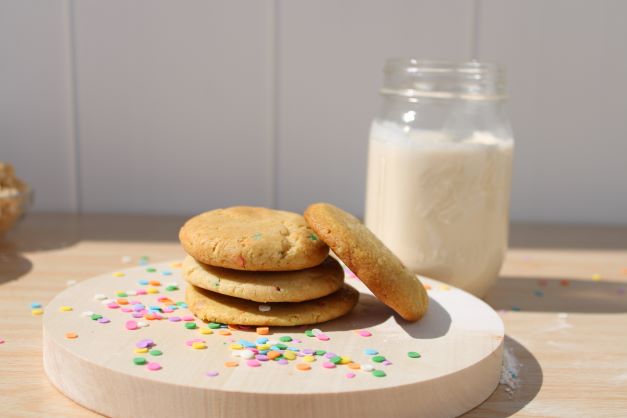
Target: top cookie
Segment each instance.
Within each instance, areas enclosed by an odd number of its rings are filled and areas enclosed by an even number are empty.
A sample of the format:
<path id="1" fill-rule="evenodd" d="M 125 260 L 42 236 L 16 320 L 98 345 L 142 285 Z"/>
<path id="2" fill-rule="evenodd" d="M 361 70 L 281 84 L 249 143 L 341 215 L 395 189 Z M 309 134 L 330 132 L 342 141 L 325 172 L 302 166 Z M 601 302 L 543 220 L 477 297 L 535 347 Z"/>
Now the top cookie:
<path id="1" fill-rule="evenodd" d="M 425 289 L 414 273 L 407 269 L 402 263 L 380 240 L 354 216 L 330 204 L 318 203 L 309 206 L 304 215 L 307 222 L 323 241 L 328 244 L 335 253 L 360 279 L 371 290 L 375 296 L 402 316 L 406 320 L 415 321 L 421 318 L 428 308 L 428 297 Z"/>
<path id="2" fill-rule="evenodd" d="M 284 271 L 304 269 L 315 266 L 323 262 L 328 254 L 328 247 L 307 225 L 303 217 L 295 213 L 264 208 L 240 206 L 214 210 L 203 213 L 188 220 L 180 230 L 179 238 L 185 251 L 198 261 L 209 265 L 239 270 L 260 271 Z"/>

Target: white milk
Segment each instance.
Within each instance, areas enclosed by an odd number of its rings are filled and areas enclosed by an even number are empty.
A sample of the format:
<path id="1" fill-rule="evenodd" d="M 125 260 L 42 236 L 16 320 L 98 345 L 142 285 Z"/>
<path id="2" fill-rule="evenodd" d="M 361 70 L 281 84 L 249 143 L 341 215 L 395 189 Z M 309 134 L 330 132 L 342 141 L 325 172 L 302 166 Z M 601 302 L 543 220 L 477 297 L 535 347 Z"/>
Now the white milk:
<path id="1" fill-rule="evenodd" d="M 374 121 L 370 136 L 365 223 L 407 266 L 417 273 L 447 282 L 478 295 L 484 294 L 498 276 L 507 246 L 509 201 L 510 196 L 513 144 L 511 138 L 498 138 L 487 132 L 476 132 L 470 137 L 454 143 L 442 132 L 409 130 L 392 123 Z"/>

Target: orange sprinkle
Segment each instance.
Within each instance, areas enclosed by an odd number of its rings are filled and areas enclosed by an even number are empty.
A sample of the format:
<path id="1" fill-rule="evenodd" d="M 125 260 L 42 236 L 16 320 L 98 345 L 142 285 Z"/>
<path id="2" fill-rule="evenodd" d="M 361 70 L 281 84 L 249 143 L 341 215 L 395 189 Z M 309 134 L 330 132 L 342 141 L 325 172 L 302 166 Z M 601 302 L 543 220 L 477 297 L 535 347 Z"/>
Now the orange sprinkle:
<path id="1" fill-rule="evenodd" d="M 157 318 L 152 314 L 147 314 L 143 317 L 148 320 L 153 320 Z"/>
<path id="2" fill-rule="evenodd" d="M 74 339 L 78 337 L 78 336 L 79 335 L 74 332 L 67 332 L 65 335 L 66 338 L 69 339 Z"/>
<path id="3" fill-rule="evenodd" d="M 360 364 L 355 362 L 352 362 L 348 364 L 348 367 L 351 369 L 360 369 L 361 365 Z"/>
<path id="4" fill-rule="evenodd" d="M 423 283 L 424 288 L 427 290 L 431 290 L 432 288 L 432 286 L 426 283 Z"/>
<path id="5" fill-rule="evenodd" d="M 118 298 L 116 302 L 120 305 L 128 305 L 129 303 L 127 299 L 122 298 Z"/>
<path id="6" fill-rule="evenodd" d="M 266 354 L 268 358 L 272 360 L 273 359 L 277 358 L 277 357 L 281 356 L 281 353 L 277 351 L 270 351 Z"/>
<path id="7" fill-rule="evenodd" d="M 158 281 L 156 280 L 152 280 L 148 283 L 152 286 L 161 286 L 161 283 Z"/>
<path id="8" fill-rule="evenodd" d="M 257 327 L 256 329 L 256 333 L 260 335 L 268 335 L 269 333 L 269 327 Z"/>
<path id="9" fill-rule="evenodd" d="M 227 330 L 223 329 L 218 332 L 219 335 L 226 336 L 231 335 L 231 332 Z"/>
<path id="10" fill-rule="evenodd" d="M 173 268 L 182 268 L 182 262 L 174 262 L 170 264 L 170 267 Z"/>
<path id="11" fill-rule="evenodd" d="M 309 364 L 305 363 L 300 363 L 296 365 L 297 370 L 306 371 L 311 369 L 311 366 Z"/>
<path id="12" fill-rule="evenodd" d="M 224 363 L 226 367 L 236 367 L 240 364 L 236 361 L 228 361 Z"/>
<path id="13" fill-rule="evenodd" d="M 159 302 L 165 304 L 173 304 L 173 301 L 171 299 L 164 297 L 159 299 Z"/>
<path id="14" fill-rule="evenodd" d="M 569 286 L 570 283 L 569 280 L 565 279 L 561 280 L 560 281 L 560 285 L 563 286 Z"/>
<path id="15" fill-rule="evenodd" d="M 239 330 L 239 327 L 236 325 L 229 324 L 227 327 L 229 328 L 227 329 L 234 330 Z"/>

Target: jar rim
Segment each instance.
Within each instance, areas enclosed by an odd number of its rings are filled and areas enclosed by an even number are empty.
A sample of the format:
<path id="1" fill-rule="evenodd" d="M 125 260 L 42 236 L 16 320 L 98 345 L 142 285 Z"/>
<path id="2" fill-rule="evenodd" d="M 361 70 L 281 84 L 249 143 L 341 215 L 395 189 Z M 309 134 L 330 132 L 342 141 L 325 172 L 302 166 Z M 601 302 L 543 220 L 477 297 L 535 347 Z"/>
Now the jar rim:
<path id="1" fill-rule="evenodd" d="M 489 72 L 502 75 L 505 69 L 500 65 L 493 62 L 472 60 L 468 61 L 435 60 L 425 59 L 420 59 L 408 57 L 396 57 L 387 59 L 384 66 L 384 73 L 396 72 L 403 69 L 409 73 L 423 72 L 424 73 L 456 73 L 475 74 Z"/>

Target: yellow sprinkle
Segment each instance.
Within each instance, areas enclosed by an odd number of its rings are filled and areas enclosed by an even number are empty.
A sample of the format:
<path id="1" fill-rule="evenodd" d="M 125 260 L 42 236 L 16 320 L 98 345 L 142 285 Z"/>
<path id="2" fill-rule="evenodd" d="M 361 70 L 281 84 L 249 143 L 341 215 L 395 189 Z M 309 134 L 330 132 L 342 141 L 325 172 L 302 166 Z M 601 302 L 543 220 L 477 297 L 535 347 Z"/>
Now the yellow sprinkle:
<path id="1" fill-rule="evenodd" d="M 113 277 L 124 277 L 125 275 L 125 273 L 121 272 L 115 272 L 114 274 L 113 272 Z"/>
<path id="2" fill-rule="evenodd" d="M 283 353 L 283 357 L 287 359 L 288 360 L 293 360 L 297 357 L 296 356 L 295 352 L 288 350 L 287 350 Z"/>
<path id="3" fill-rule="evenodd" d="M 135 348 L 134 351 L 136 353 L 146 353 L 148 352 L 148 348 Z"/>
<path id="4" fill-rule="evenodd" d="M 272 347 L 270 345 L 266 344 L 259 344 L 258 346 L 257 344 L 257 349 L 260 350 L 268 350 Z"/>
<path id="5" fill-rule="evenodd" d="M 174 263 L 170 263 L 170 267 L 173 268 L 182 268 L 182 263 L 180 262 L 172 262 Z"/>
<path id="6" fill-rule="evenodd" d="M 154 294 L 159 293 L 159 290 L 153 287 L 148 287 L 146 291 L 147 291 L 148 294 Z"/>
<path id="7" fill-rule="evenodd" d="M 44 311 L 40 308 L 36 308 L 31 310 L 32 315 L 37 316 L 42 315 Z"/>
<path id="8" fill-rule="evenodd" d="M 314 356 L 310 355 L 305 355 L 303 358 L 304 361 L 307 362 L 315 362 L 316 360 Z"/>
<path id="9" fill-rule="evenodd" d="M 451 289 L 450 286 L 444 284 L 440 286 L 440 290 L 447 291 L 449 291 Z"/>
<path id="10" fill-rule="evenodd" d="M 592 280 L 596 281 L 600 281 L 602 278 L 601 274 L 600 274 L 597 273 L 592 275 Z"/>
<path id="11" fill-rule="evenodd" d="M 204 343 L 200 342 L 195 342 L 192 344 L 192 348 L 197 349 L 205 349 L 207 347 Z"/>
<path id="12" fill-rule="evenodd" d="M 347 364 L 352 362 L 352 360 L 347 356 L 341 356 L 340 364 Z"/>
<path id="13" fill-rule="evenodd" d="M 201 328 L 200 331 L 200 333 L 205 335 L 209 335 L 213 333 L 213 330 L 212 330 L 208 328 Z"/>
<path id="14" fill-rule="evenodd" d="M 61 306 L 59 309 L 59 311 L 64 312 L 68 312 L 73 310 L 73 308 L 69 306 Z"/>
<path id="15" fill-rule="evenodd" d="M 243 346 L 240 344 L 231 344 L 230 347 L 232 350 L 239 350 L 243 349 Z"/>

